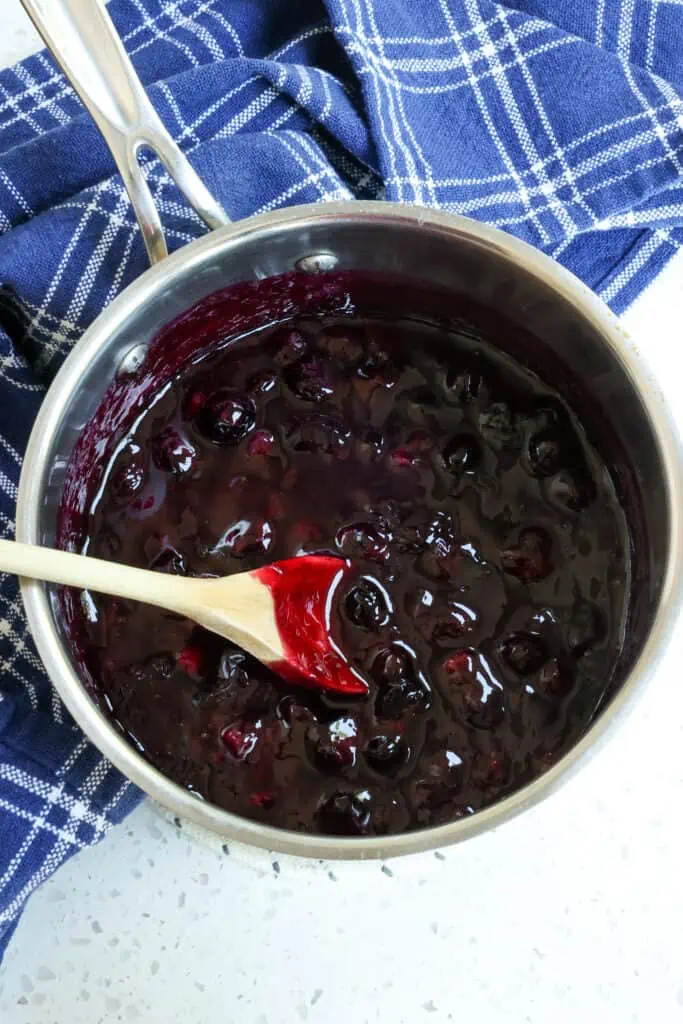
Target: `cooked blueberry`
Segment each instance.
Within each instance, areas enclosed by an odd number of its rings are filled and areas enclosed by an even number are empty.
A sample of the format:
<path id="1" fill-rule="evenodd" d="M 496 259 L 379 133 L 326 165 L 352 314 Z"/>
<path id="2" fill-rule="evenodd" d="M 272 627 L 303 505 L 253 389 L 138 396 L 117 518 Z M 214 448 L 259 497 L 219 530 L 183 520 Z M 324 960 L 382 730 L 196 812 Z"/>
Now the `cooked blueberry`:
<path id="1" fill-rule="evenodd" d="M 192 468 L 196 455 L 196 449 L 187 439 L 179 434 L 177 430 L 172 427 L 167 427 L 151 441 L 152 458 L 155 464 L 161 470 L 178 474 L 186 473 Z"/>
<path id="2" fill-rule="evenodd" d="M 347 595 L 344 602 L 345 613 L 350 621 L 365 630 L 376 631 L 389 622 L 390 612 L 386 597 L 378 585 L 367 578 L 362 578 Z"/>
<path id="3" fill-rule="evenodd" d="M 456 528 L 453 519 L 449 513 L 426 509 L 413 512 L 405 519 L 397 533 L 399 548 L 404 551 L 413 551 L 417 553 L 430 549 L 442 557 L 451 553 L 456 542 Z"/>
<path id="4" fill-rule="evenodd" d="M 503 712 L 502 695 L 502 688 L 492 676 L 488 667 L 477 652 L 472 649 L 462 649 L 448 656 L 443 663 L 443 673 L 447 688 L 447 697 L 454 709 L 470 724 L 479 728 L 491 728 L 499 722 Z"/>
<path id="5" fill-rule="evenodd" d="M 144 679 L 159 679 L 164 680 L 170 678 L 174 671 L 175 667 L 175 660 L 170 652 L 155 653 L 143 661 L 142 669 Z"/>
<path id="6" fill-rule="evenodd" d="M 178 654 L 176 659 L 178 667 L 189 675 L 196 677 L 201 675 L 205 661 L 205 655 L 203 650 L 197 643 L 191 643 L 182 649 Z"/>
<path id="7" fill-rule="evenodd" d="M 332 396 L 335 389 L 332 370 L 328 361 L 321 356 L 312 356 L 292 365 L 286 372 L 287 383 L 296 396 L 306 401 L 319 403 Z"/>
<path id="8" fill-rule="evenodd" d="M 394 532 L 400 525 L 405 516 L 404 510 L 396 500 L 389 498 L 385 498 L 373 503 L 367 505 L 367 511 L 383 526 L 381 528 Z"/>
<path id="9" fill-rule="evenodd" d="M 419 451 L 412 451 L 404 447 L 401 447 L 394 450 L 390 456 L 391 464 L 400 469 L 420 466 L 424 461 L 422 455 Z"/>
<path id="10" fill-rule="evenodd" d="M 558 471 L 560 467 L 563 455 L 562 446 L 559 440 L 553 434 L 543 433 L 534 435 L 529 441 L 528 448 L 528 456 L 531 467 L 536 476 L 543 477 L 549 476 Z"/>
<path id="11" fill-rule="evenodd" d="M 207 438 L 219 445 L 233 445 L 239 443 L 254 427 L 256 420 L 256 409 L 252 399 L 229 389 L 221 389 L 213 394 L 202 407 L 197 417 L 197 422 L 200 430 Z"/>
<path id="12" fill-rule="evenodd" d="M 358 369 L 356 374 L 363 379 L 376 381 L 390 388 L 396 381 L 397 371 L 388 352 L 373 341 L 369 344 L 367 356 Z"/>
<path id="13" fill-rule="evenodd" d="M 174 656 L 165 652 L 160 654 L 154 654 L 140 661 L 136 661 L 127 665 L 124 670 L 125 674 L 133 678 L 136 682 L 151 681 L 170 678 L 175 668 L 176 662 Z M 113 613 L 109 618 L 113 625 L 116 621 L 123 623 L 126 619 L 113 608 Z M 115 672 L 120 667 L 112 663 L 104 662 L 104 666 L 107 672 Z"/>
<path id="14" fill-rule="evenodd" d="M 340 552 L 348 558 L 355 559 L 362 558 L 378 562 L 384 562 L 389 558 L 390 552 L 389 537 L 380 528 L 369 523 L 357 523 L 341 528 L 336 535 L 335 542 Z"/>
<path id="15" fill-rule="evenodd" d="M 390 773 L 405 761 L 407 751 L 405 745 L 399 736 L 383 735 L 378 735 L 371 738 L 365 748 L 365 757 L 369 765 L 378 773 Z"/>
<path id="16" fill-rule="evenodd" d="M 421 679 L 416 676 L 413 670 L 407 674 L 393 678 L 389 678 L 378 686 L 375 704 L 375 714 L 379 720 L 398 720 L 404 715 L 419 709 L 424 711 L 431 706 L 431 696 Z"/>
<path id="17" fill-rule="evenodd" d="M 445 660 L 443 666 L 447 676 L 457 682 L 463 682 L 473 678 L 476 672 L 477 662 L 477 653 L 471 649 L 461 649 L 449 655 Z"/>
<path id="18" fill-rule="evenodd" d="M 414 672 L 410 656 L 402 647 L 393 646 L 384 649 L 379 652 L 372 663 L 371 672 L 374 679 L 379 683 L 393 683 L 408 679 L 414 678 Z"/>
<path id="19" fill-rule="evenodd" d="M 248 383 L 249 390 L 252 394 L 263 395 L 273 391 L 277 385 L 278 378 L 274 372 L 268 370 L 264 370 L 258 372 L 251 377 Z"/>
<path id="20" fill-rule="evenodd" d="M 552 570 L 552 541 L 549 535 L 543 530 L 539 528 L 528 528 L 521 531 L 518 544 L 510 547 L 503 551 L 501 557 L 502 566 L 505 572 L 516 577 L 523 582 L 534 582 L 545 578 Z"/>
<path id="21" fill-rule="evenodd" d="M 278 720 L 291 729 L 300 724 L 306 726 L 308 726 L 317 721 L 315 714 L 312 709 L 305 704 L 303 700 L 293 695 L 287 695 L 279 700 L 276 707 L 276 713 Z"/>
<path id="22" fill-rule="evenodd" d="M 464 636 L 472 632 L 476 629 L 479 619 L 477 611 L 469 604 L 461 600 L 449 599 L 446 603 L 445 611 L 440 611 L 437 615 L 433 636 L 436 641 L 441 640 L 445 642 L 448 638 Z"/>
<path id="23" fill-rule="evenodd" d="M 221 656 L 218 671 L 218 678 L 233 685 L 238 688 L 243 688 L 247 686 L 249 682 L 249 678 L 247 670 L 247 657 L 245 653 L 234 648 L 230 647 Z"/>
<path id="24" fill-rule="evenodd" d="M 556 658 L 550 658 L 542 667 L 534 679 L 534 685 L 537 690 L 549 696 L 560 696 L 566 693 L 572 686 L 572 677 L 567 668 L 562 666 Z"/>
<path id="25" fill-rule="evenodd" d="M 494 402 L 479 414 L 479 427 L 485 441 L 495 449 L 500 450 L 510 447 L 516 444 L 518 440 L 518 429 L 513 412 L 505 402 Z"/>
<path id="26" fill-rule="evenodd" d="M 582 602 L 573 610 L 570 622 L 566 632 L 568 648 L 576 658 L 580 658 L 591 648 L 602 641 L 605 633 L 605 625 L 603 617 L 596 607 L 586 602 Z"/>
<path id="27" fill-rule="evenodd" d="M 481 459 L 481 452 L 476 439 L 468 435 L 460 434 L 453 438 L 443 451 L 443 456 L 446 467 L 450 472 L 459 475 L 473 472 L 477 467 Z"/>
<path id="28" fill-rule="evenodd" d="M 384 685 L 379 689 L 375 707 L 377 718 L 381 720 L 392 720 L 399 719 L 406 712 L 417 708 L 421 705 L 423 698 L 423 689 L 416 681 L 401 680 Z"/>
<path id="29" fill-rule="evenodd" d="M 406 595 L 405 604 L 405 608 L 406 612 L 414 621 L 419 622 L 424 619 L 434 607 L 435 601 L 434 593 L 425 587 L 419 587 Z"/>
<path id="30" fill-rule="evenodd" d="M 573 473 L 566 470 L 562 470 L 548 481 L 548 498 L 560 509 L 575 512 L 582 510 L 594 501 L 596 492 L 594 483 L 588 476 L 581 473 Z"/>
<path id="31" fill-rule="evenodd" d="M 109 560 L 115 560 L 121 551 L 122 545 L 122 541 L 121 537 L 114 529 L 107 526 L 103 526 L 97 535 L 97 552 L 98 556 Z"/>
<path id="32" fill-rule="evenodd" d="M 185 417 L 190 420 L 194 419 L 201 408 L 205 404 L 207 397 L 206 392 L 202 389 L 194 389 L 185 395 L 183 406 Z"/>
<path id="33" fill-rule="evenodd" d="M 401 445 L 392 451 L 390 458 L 393 465 L 400 468 L 423 465 L 428 463 L 428 454 L 435 444 L 435 440 L 432 434 L 424 430 L 414 430 Z"/>
<path id="34" fill-rule="evenodd" d="M 275 444 L 275 438 L 271 431 L 265 430 L 254 431 L 248 442 L 248 451 L 250 455 L 257 456 L 262 456 L 270 454 Z"/>
<path id="35" fill-rule="evenodd" d="M 103 617 L 108 624 L 115 629 L 128 621 L 133 611 L 134 605 L 121 598 L 108 598 L 103 610 Z M 90 602 L 84 602 L 89 606 Z M 84 597 L 87 592 L 84 592 Z M 90 611 L 90 606 L 87 610 Z"/>
<path id="36" fill-rule="evenodd" d="M 255 749 L 259 738 L 259 732 L 254 722 L 237 721 L 225 727 L 221 732 L 221 739 L 228 752 L 233 759 L 239 761 L 245 760 Z"/>
<path id="37" fill-rule="evenodd" d="M 154 488 L 140 494 L 131 501 L 129 505 L 129 512 L 130 518 L 139 520 L 149 518 L 158 508 L 163 495 L 159 488 Z"/>
<path id="38" fill-rule="evenodd" d="M 295 420 L 286 428 L 286 439 L 295 452 L 340 456 L 345 453 L 350 437 L 350 432 L 343 422 L 333 417 L 320 415 L 315 415 Z"/>
<path id="39" fill-rule="evenodd" d="M 356 758 L 358 739 L 354 720 L 350 718 L 340 718 L 325 726 L 318 724 L 310 726 L 307 735 L 307 744 L 310 750 L 313 762 L 319 769 L 327 773 L 335 773 L 354 766 Z"/>
<path id="40" fill-rule="evenodd" d="M 276 802 L 276 794 L 272 791 L 266 790 L 264 791 L 257 791 L 249 795 L 249 803 L 254 807 L 260 810 L 268 810 L 272 809 Z"/>
<path id="41" fill-rule="evenodd" d="M 275 361 L 281 366 L 288 366 L 301 358 L 306 351 L 308 346 L 304 337 L 299 331 L 293 329 L 280 332 L 275 338 L 279 344 L 275 356 Z"/>
<path id="42" fill-rule="evenodd" d="M 468 369 L 454 368 L 447 371 L 445 379 L 445 390 L 450 400 L 462 405 L 476 401 L 486 394 L 486 383 L 479 369 L 474 367 Z"/>
<path id="43" fill-rule="evenodd" d="M 418 819 L 423 823 L 429 823 L 430 817 L 423 818 L 425 811 L 438 812 L 442 809 L 449 810 L 448 817 L 452 817 L 454 809 L 452 802 L 454 797 L 461 789 L 464 778 L 464 762 L 462 757 L 449 745 L 435 750 L 431 750 L 419 759 L 413 778 L 410 783 L 411 804 L 418 810 Z"/>
<path id="44" fill-rule="evenodd" d="M 355 761 L 355 746 L 347 741 L 337 743 L 326 739 L 321 739 L 316 746 L 314 757 L 315 762 L 320 769 L 327 772 L 336 772 L 352 766 Z"/>
<path id="45" fill-rule="evenodd" d="M 339 792 L 330 797 L 319 809 L 318 818 L 322 831 L 328 834 L 346 836 L 367 834 L 371 823 L 371 798 L 368 791 L 359 792 Z"/>
<path id="46" fill-rule="evenodd" d="M 214 549 L 215 552 L 224 551 L 233 557 L 240 558 L 256 553 L 267 553 L 275 543 L 275 533 L 273 525 L 267 520 L 262 518 L 250 519 L 245 518 L 234 523 L 225 530 L 219 542 Z"/>
<path id="47" fill-rule="evenodd" d="M 461 563 L 457 548 L 451 552 L 437 548 L 425 551 L 419 558 L 416 563 L 419 572 L 434 582 L 443 582 L 449 580 L 453 580 L 457 577 Z"/>
<path id="48" fill-rule="evenodd" d="M 253 721 L 269 715 L 276 706 L 282 691 L 281 684 L 272 677 L 262 674 L 256 677 L 256 685 L 249 687 L 243 706 L 243 710 Z"/>
<path id="49" fill-rule="evenodd" d="M 384 438 L 381 432 L 371 428 L 363 429 L 358 435 L 357 440 L 357 448 L 359 456 L 363 462 L 373 462 L 377 460 L 382 456 L 384 449 Z"/>
<path id="50" fill-rule="evenodd" d="M 227 482 L 228 490 L 236 492 L 246 493 L 249 485 L 249 479 L 245 474 L 239 473 L 230 476 Z"/>
<path id="51" fill-rule="evenodd" d="M 537 671 L 543 664 L 547 658 L 547 654 L 542 643 L 539 638 L 527 633 L 518 632 L 510 635 L 502 642 L 500 652 L 503 660 L 517 675 L 524 676 Z"/>

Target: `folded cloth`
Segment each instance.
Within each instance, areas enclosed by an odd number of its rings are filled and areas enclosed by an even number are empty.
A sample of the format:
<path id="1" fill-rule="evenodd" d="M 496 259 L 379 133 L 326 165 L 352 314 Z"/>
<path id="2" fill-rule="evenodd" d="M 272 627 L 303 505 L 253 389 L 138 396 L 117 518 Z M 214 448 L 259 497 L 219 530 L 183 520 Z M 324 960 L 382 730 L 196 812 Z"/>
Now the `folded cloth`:
<path id="1" fill-rule="evenodd" d="M 683 243 L 683 5 L 680 0 L 509 0 L 299 0 L 111 0 L 110 11 L 165 123 L 233 218 L 318 199 L 382 198 L 424 204 L 486 220 L 536 245 L 574 271 L 620 313 Z M 13 535 L 13 509 L 22 454 L 41 396 L 67 352 L 99 310 L 146 267 L 145 251 L 130 206 L 105 145 L 74 94 L 45 53 L 0 73 L 0 512 L 4 534 Z M 140 796 L 85 741 L 52 691 L 29 637 L 14 578 L 3 578 L 0 592 L 0 954 L 30 892 L 71 854 L 98 840 L 135 805 Z M 150 157 L 144 169 L 166 224 L 170 247 L 178 247 L 204 230 L 158 163 Z"/>

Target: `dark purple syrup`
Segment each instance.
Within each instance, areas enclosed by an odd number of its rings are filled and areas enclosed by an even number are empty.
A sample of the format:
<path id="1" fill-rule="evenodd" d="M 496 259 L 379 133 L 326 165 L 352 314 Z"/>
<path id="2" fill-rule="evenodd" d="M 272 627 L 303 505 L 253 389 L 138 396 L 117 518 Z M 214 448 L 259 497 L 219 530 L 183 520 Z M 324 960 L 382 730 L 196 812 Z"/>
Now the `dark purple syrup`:
<path id="1" fill-rule="evenodd" d="M 384 834 L 439 824 L 473 813 L 541 774 L 583 734 L 614 680 L 630 605 L 629 539 L 626 519 L 603 461 L 558 393 L 465 325 L 364 314 L 345 297 L 317 308 L 228 342 L 216 298 L 193 362 L 178 367 L 164 387 L 148 385 L 127 424 L 120 386 L 75 458 L 113 428 L 116 442 L 97 495 L 71 474 L 61 540 L 92 555 L 168 573 L 221 576 L 307 553 L 338 554 L 355 567 L 333 611 L 335 639 L 370 686 L 368 697 L 340 698 L 289 685 L 232 645 L 163 610 L 94 594 L 65 606 L 78 651 L 110 716 L 151 763 L 195 794 L 238 814 L 289 829 L 347 835 Z M 188 320 L 175 330 L 188 341 Z"/>

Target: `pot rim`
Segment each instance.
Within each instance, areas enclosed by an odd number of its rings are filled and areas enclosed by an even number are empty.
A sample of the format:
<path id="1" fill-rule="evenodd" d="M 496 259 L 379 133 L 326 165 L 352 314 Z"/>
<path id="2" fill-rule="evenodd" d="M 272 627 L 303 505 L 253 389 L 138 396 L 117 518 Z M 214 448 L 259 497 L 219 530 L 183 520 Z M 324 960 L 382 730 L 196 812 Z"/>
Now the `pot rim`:
<path id="1" fill-rule="evenodd" d="M 564 299 L 601 335 L 625 370 L 644 407 L 659 447 L 669 515 L 668 560 L 656 611 L 641 652 L 613 698 L 578 743 L 542 775 L 500 801 L 468 817 L 443 825 L 385 837 L 343 838 L 291 832 L 245 819 L 197 798 L 154 768 L 127 742 L 95 704 L 71 663 L 53 618 L 47 591 L 42 582 L 20 579 L 27 620 L 39 654 L 57 692 L 84 733 L 123 774 L 172 811 L 230 840 L 285 854 L 316 858 L 364 860 L 414 853 L 450 845 L 490 829 L 547 797 L 601 745 L 633 706 L 667 646 L 683 601 L 683 467 L 678 433 L 654 377 L 639 352 L 608 307 L 575 276 L 535 248 L 498 229 L 458 215 L 382 201 L 347 201 L 303 205 L 254 216 L 221 228 L 189 244 L 143 273 L 98 316 L 66 359 L 46 395 L 33 427 L 21 471 L 16 512 L 16 540 L 40 544 L 39 524 L 50 439 L 60 425 L 63 411 L 93 353 L 152 293 L 170 287 L 213 253 L 237 245 L 247 235 L 261 231 L 266 245 L 268 235 L 290 227 L 304 228 L 310 222 L 349 220 L 393 224 L 403 221 L 479 245 L 512 261 Z"/>

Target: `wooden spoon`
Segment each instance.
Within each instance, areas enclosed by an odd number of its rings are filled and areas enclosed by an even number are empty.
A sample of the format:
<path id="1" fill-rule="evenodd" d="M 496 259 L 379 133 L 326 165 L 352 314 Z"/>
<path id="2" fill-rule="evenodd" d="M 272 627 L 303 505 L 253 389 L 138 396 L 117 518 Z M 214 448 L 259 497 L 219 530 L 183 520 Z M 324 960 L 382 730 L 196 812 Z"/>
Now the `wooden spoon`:
<path id="1" fill-rule="evenodd" d="M 216 579 L 191 578 L 144 570 L 72 553 L 0 539 L 0 571 L 155 605 L 182 615 L 239 645 L 289 682 L 348 695 L 366 695 L 368 685 L 351 666 L 330 635 L 330 619 L 334 596 L 349 568 L 347 561 L 329 556 L 309 555 L 278 562 L 257 570 Z"/>

